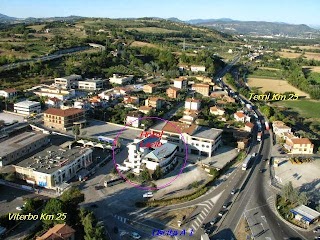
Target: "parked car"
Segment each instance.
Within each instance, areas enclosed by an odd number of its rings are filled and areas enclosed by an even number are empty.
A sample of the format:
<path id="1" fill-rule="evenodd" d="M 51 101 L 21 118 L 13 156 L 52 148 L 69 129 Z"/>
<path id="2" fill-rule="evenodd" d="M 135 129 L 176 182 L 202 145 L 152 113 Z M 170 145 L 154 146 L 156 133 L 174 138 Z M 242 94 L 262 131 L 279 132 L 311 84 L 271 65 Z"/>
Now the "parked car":
<path id="1" fill-rule="evenodd" d="M 153 193 L 152 192 L 148 192 L 142 195 L 144 196 L 142 197 L 147 198 L 152 198 L 153 197 Z"/>
<path id="2" fill-rule="evenodd" d="M 218 215 L 222 217 L 227 211 L 228 210 L 221 210 Z"/>
<path id="3" fill-rule="evenodd" d="M 138 233 L 134 232 L 132 232 L 131 237 L 135 239 L 140 239 L 141 237 Z"/>
<path id="4" fill-rule="evenodd" d="M 231 192 L 232 196 L 233 195 L 237 192 L 237 189 L 233 189 Z"/>
<path id="5" fill-rule="evenodd" d="M 315 233 L 320 233 L 320 226 L 316 227 L 313 231 Z"/>

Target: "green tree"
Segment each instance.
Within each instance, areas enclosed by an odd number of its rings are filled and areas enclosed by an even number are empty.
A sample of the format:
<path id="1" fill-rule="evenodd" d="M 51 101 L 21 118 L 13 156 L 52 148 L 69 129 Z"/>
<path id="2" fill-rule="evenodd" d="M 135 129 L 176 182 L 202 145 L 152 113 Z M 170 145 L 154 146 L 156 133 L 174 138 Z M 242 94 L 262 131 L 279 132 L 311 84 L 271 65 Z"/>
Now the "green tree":
<path id="1" fill-rule="evenodd" d="M 140 176 L 143 181 L 147 181 L 151 180 L 151 179 L 148 169 L 145 168 L 142 172 L 141 170 Z"/>
<path id="2" fill-rule="evenodd" d="M 80 129 L 79 125 L 75 125 L 72 127 L 72 131 L 75 137 L 76 142 L 77 140 L 77 138 L 80 134 Z"/>
<path id="3" fill-rule="evenodd" d="M 291 181 L 288 182 L 288 183 L 284 185 L 281 191 L 281 193 L 282 197 L 286 200 L 290 200 L 289 199 L 291 195 L 294 190 L 293 186 Z"/>
<path id="4" fill-rule="evenodd" d="M 219 171 L 215 168 L 211 168 L 210 171 L 210 175 L 214 176 L 212 177 L 215 178 L 219 175 Z"/>
<path id="5" fill-rule="evenodd" d="M 163 173 L 162 172 L 160 166 L 157 166 L 152 176 L 153 179 L 156 180 L 161 178 Z"/>
<path id="6" fill-rule="evenodd" d="M 307 192 L 303 192 L 301 193 L 300 193 L 298 198 L 297 200 L 300 206 L 301 205 L 307 205 L 309 201 L 309 199 L 306 193 Z"/>
<path id="7" fill-rule="evenodd" d="M 42 213 L 44 216 L 49 215 L 59 216 L 57 215 L 60 214 L 64 212 L 63 204 L 61 200 L 55 198 L 51 198 L 46 204 L 46 205 L 42 211 Z M 65 223 L 65 220 L 57 220 L 55 217 L 53 220 L 47 219 L 42 220 L 42 221 L 47 228 L 52 227 L 54 224 Z"/>
<path id="8" fill-rule="evenodd" d="M 320 212 L 320 204 L 316 207 L 316 211 Z"/>

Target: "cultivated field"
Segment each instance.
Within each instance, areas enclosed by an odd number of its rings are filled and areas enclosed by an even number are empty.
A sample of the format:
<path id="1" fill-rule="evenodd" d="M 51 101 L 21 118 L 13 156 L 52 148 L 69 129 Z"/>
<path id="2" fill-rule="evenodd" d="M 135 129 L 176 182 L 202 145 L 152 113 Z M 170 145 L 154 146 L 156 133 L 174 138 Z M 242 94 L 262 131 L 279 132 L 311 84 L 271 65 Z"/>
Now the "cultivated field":
<path id="1" fill-rule="evenodd" d="M 312 60 L 312 59 L 316 60 L 320 60 L 320 53 L 306 52 L 303 56 L 307 58 L 308 60 Z"/>
<path id="2" fill-rule="evenodd" d="M 130 46 L 135 47 L 149 47 L 158 48 L 160 47 L 154 44 L 140 41 L 133 41 Z"/>
<path id="3" fill-rule="evenodd" d="M 28 26 L 27 28 L 33 29 L 37 31 L 39 31 L 45 27 L 45 24 L 40 24 L 42 25 L 36 25 Z"/>
<path id="4" fill-rule="evenodd" d="M 306 69 L 307 69 L 313 72 L 320 73 L 320 66 L 304 66 L 301 68 Z"/>
<path id="5" fill-rule="evenodd" d="M 292 46 L 292 48 L 296 48 L 297 47 L 303 50 L 313 49 L 312 50 L 320 49 L 320 46 Z"/>
<path id="6" fill-rule="evenodd" d="M 263 92 L 270 91 L 277 93 L 294 92 L 299 95 L 299 97 L 305 96 L 306 98 L 310 98 L 309 95 L 294 87 L 284 80 L 279 80 L 267 78 L 250 78 L 249 76 L 248 81 L 248 85 L 251 87 L 256 87 Z"/>
<path id="7" fill-rule="evenodd" d="M 299 112 L 299 113 L 302 117 L 311 118 L 320 121 L 320 101 L 312 100 L 299 100 L 295 101 L 281 101 L 273 103 L 274 104 L 278 106 L 283 106 L 288 108 L 292 108 L 295 111 Z"/>
<path id="8" fill-rule="evenodd" d="M 167 33 L 178 32 L 178 31 L 167 29 L 155 27 L 143 27 L 141 28 L 127 28 L 127 30 L 136 30 L 140 32 L 153 33 Z"/>
<path id="9" fill-rule="evenodd" d="M 297 58 L 301 56 L 301 53 L 297 53 L 286 51 L 281 51 L 276 53 L 280 55 L 280 57 L 287 58 Z"/>

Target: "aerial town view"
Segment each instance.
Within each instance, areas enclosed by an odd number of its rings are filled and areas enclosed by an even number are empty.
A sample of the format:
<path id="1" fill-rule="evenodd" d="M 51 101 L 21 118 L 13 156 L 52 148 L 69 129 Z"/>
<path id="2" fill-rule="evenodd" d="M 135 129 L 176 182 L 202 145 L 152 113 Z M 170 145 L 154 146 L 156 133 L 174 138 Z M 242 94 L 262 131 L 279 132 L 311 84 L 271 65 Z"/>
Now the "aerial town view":
<path id="1" fill-rule="evenodd" d="M 0 239 L 11 240 L 234 240 L 320 240 L 320 2 L 316 0 L 300 1 L 207 0 L 163 1 L 143 0 L 92 1 L 68 0 L 0 0 Z"/>

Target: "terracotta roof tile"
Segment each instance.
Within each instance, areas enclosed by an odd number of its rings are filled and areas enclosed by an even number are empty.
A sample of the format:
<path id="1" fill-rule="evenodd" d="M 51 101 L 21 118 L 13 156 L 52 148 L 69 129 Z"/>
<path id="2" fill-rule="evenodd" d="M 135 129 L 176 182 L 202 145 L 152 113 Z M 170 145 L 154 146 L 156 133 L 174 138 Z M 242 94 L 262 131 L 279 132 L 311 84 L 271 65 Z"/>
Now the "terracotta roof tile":
<path id="1" fill-rule="evenodd" d="M 294 138 L 290 139 L 293 144 L 312 144 L 310 140 L 307 138 Z"/>
<path id="2" fill-rule="evenodd" d="M 18 91 L 14 88 L 10 88 L 8 89 L 7 89 L 2 90 L 8 93 L 13 93 Z"/>
<path id="3" fill-rule="evenodd" d="M 48 109 L 43 113 L 48 114 L 49 114 L 57 116 L 64 117 L 74 115 L 79 113 L 83 113 L 84 111 L 80 109 L 73 108 L 65 109 L 65 110 L 54 108 L 50 108 Z"/>
<path id="4" fill-rule="evenodd" d="M 56 224 L 55 226 L 49 229 L 46 233 L 39 237 L 37 237 L 37 240 L 48 240 L 69 239 L 75 232 L 75 230 L 69 226 L 65 224 Z"/>
<path id="5" fill-rule="evenodd" d="M 178 134 L 182 133 L 186 133 L 190 135 L 192 135 L 195 131 L 197 127 L 197 125 L 193 124 L 189 125 L 184 123 L 171 121 L 168 121 L 165 125 L 162 130 L 166 132 L 178 133 Z"/>
<path id="6" fill-rule="evenodd" d="M 235 115 L 239 118 L 244 118 L 245 116 L 245 114 L 241 112 L 236 112 Z"/>

